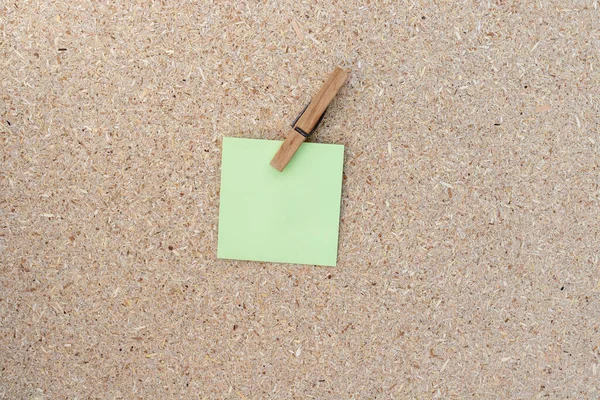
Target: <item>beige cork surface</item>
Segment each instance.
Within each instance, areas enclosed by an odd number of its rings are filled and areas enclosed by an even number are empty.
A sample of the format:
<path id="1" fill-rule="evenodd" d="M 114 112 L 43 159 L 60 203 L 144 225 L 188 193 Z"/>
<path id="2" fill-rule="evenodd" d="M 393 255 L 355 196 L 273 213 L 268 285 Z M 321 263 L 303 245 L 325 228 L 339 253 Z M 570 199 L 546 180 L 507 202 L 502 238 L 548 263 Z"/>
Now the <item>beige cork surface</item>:
<path id="1" fill-rule="evenodd" d="M 428 398 L 529 399 L 533 398 L 592 399 L 600 397 L 600 15 L 598 1 L 250 1 L 0 1 L 0 398 L 13 399 L 379 399 Z M 216 260 L 221 144 L 223 136 L 282 139 L 291 121 L 337 64 L 352 73 L 332 104 L 313 141 L 342 144 L 346 147 L 338 266 L 333 268 Z"/>

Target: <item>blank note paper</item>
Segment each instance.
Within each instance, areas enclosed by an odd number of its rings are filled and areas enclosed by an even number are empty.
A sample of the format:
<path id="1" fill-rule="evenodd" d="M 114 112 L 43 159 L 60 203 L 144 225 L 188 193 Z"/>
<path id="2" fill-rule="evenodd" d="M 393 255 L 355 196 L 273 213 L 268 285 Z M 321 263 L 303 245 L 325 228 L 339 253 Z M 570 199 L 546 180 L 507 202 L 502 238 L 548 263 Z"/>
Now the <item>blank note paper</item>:
<path id="1" fill-rule="evenodd" d="M 262 140 L 236 138 L 224 138 L 223 142 L 218 241 L 218 258 L 330 266 L 336 266 L 343 162 L 343 145 L 307 143 L 302 145 L 283 172 L 279 172 L 268 164 L 281 145 L 281 141 Z"/>

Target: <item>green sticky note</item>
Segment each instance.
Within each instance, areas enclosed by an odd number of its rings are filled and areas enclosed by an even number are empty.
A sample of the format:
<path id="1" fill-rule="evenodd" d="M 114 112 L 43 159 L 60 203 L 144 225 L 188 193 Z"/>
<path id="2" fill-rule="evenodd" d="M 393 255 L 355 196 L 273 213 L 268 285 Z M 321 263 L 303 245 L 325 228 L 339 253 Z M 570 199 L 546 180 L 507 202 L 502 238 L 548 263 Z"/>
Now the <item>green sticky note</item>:
<path id="1" fill-rule="evenodd" d="M 283 172 L 278 172 L 269 163 L 281 145 L 281 141 L 262 140 L 236 138 L 223 138 L 223 145 L 218 238 L 218 258 L 331 266 L 336 266 L 344 148 L 340 145 L 303 143 Z"/>

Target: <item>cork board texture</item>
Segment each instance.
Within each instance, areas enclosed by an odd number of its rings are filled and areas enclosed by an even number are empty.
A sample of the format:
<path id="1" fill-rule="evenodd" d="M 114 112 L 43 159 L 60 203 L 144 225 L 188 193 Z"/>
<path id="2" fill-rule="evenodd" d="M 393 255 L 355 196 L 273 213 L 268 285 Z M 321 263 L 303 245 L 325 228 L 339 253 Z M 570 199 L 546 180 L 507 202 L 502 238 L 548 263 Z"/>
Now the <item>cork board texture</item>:
<path id="1" fill-rule="evenodd" d="M 600 397 L 600 134 L 600 13 L 598 1 L 292 1 L 56 1 L 2 0 L 0 12 L 0 399 L 168 398 L 233 399 L 590 398 Z M 292 120 L 337 64 L 351 71 L 312 141 L 345 145 L 338 261 L 335 268 L 216 259 L 222 137 L 282 140 Z"/>

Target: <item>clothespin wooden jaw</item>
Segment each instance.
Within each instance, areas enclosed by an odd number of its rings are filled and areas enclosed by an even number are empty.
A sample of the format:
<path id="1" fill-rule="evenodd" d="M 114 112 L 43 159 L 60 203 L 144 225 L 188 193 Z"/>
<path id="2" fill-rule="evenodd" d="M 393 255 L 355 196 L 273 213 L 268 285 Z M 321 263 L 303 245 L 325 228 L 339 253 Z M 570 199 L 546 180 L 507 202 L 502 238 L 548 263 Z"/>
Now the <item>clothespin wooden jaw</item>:
<path id="1" fill-rule="evenodd" d="M 298 116 L 292 125 L 292 129 L 288 134 L 285 140 L 272 160 L 270 164 L 280 172 L 284 169 L 300 146 L 314 131 L 322 119 L 329 104 L 335 96 L 338 91 L 345 82 L 348 76 L 348 72 L 338 67 L 337 66 L 327 79 L 319 91 L 305 108 Z"/>

